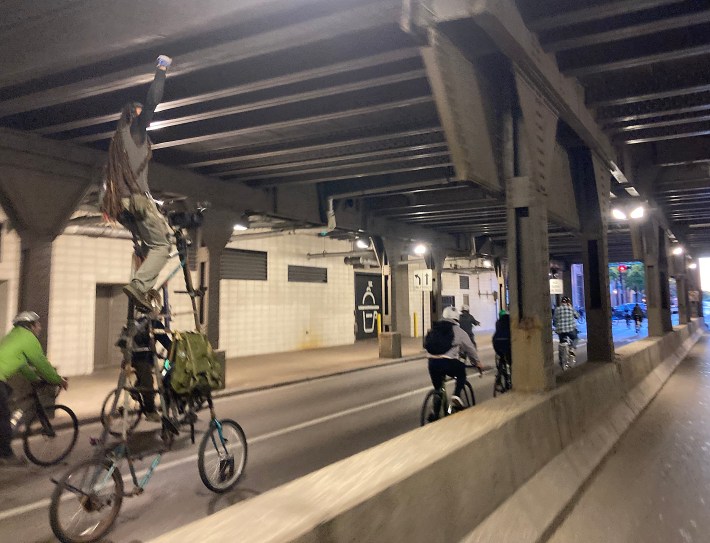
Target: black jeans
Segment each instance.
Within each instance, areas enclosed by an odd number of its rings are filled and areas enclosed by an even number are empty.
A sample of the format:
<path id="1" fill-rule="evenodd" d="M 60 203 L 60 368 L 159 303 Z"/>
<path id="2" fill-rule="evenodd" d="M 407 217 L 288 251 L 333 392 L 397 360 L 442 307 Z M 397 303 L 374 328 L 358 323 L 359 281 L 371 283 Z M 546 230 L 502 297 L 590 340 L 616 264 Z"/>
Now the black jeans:
<path id="1" fill-rule="evenodd" d="M 466 373 L 465 364 L 458 360 L 447 358 L 428 358 L 428 368 L 433 387 L 438 390 L 443 384 L 444 380 L 447 375 L 456 379 L 454 395 L 461 397 L 462 392 L 466 381 Z"/>
<path id="2" fill-rule="evenodd" d="M 9 404 L 9 398 L 12 392 L 12 388 L 4 382 L 0 380 L 0 457 L 8 457 L 13 455 L 13 452 L 11 448 L 12 432 L 11 423 L 11 414 Z"/>
<path id="3" fill-rule="evenodd" d="M 577 342 L 578 334 L 576 330 L 569 332 L 564 332 L 558 333 L 559 340 L 561 344 L 566 338 L 569 338 L 570 349 L 571 353 L 575 347 Z"/>
<path id="4" fill-rule="evenodd" d="M 143 405 L 143 408 L 146 413 L 155 412 L 155 393 L 146 391 L 154 389 L 153 378 L 153 368 L 154 362 L 152 353 L 148 352 L 142 357 L 143 353 L 135 353 L 132 361 L 132 365 L 136 373 L 137 383 L 137 388 L 147 390 L 140 393 Z"/>

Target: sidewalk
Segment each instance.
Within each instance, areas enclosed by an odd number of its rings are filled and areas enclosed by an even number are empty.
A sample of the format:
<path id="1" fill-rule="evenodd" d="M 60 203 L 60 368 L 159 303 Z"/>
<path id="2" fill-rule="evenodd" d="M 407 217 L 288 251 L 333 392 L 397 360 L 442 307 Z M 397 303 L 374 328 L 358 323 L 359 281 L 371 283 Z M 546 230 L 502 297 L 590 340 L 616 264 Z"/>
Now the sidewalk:
<path id="1" fill-rule="evenodd" d="M 226 363 L 226 388 L 216 393 L 215 397 L 227 396 L 253 390 L 262 389 L 385 365 L 425 358 L 421 338 L 402 338 L 402 359 L 380 359 L 377 339 L 359 341 L 351 345 L 278 353 L 229 358 Z M 98 371 L 90 375 L 70 378 L 69 390 L 60 394 L 59 403 L 69 405 L 82 423 L 98 420 L 101 404 L 110 391 L 115 388 L 119 371 L 117 367 Z M 482 347 L 490 346 L 492 333 L 476 334 L 477 343 Z"/>

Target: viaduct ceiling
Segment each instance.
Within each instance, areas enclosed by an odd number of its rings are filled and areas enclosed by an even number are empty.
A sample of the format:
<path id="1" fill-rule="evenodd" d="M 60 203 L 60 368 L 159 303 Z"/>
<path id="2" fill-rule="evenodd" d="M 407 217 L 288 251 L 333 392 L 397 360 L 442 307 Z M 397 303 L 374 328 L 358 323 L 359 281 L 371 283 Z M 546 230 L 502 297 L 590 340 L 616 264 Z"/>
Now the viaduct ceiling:
<path id="1" fill-rule="evenodd" d="M 505 238 L 505 202 L 502 195 L 488 193 L 471 183 L 458 183 L 418 43 L 400 28 L 402 0 L 250 0 L 156 1 L 60 0 L 41 2 L 8 1 L 0 27 L 0 126 L 106 150 L 122 103 L 143 99 L 152 75 L 152 62 L 159 53 L 174 56 L 163 100 L 151 129 L 155 161 L 256 188 L 304 187 L 325 198 L 332 195 L 375 216 L 455 235 Z M 582 83 L 588 107 L 613 143 L 631 183 L 663 212 L 672 231 L 697 254 L 710 252 L 710 6 L 705 1 L 651 0 L 517 0 L 517 8 L 546 51 L 556 56 L 560 71 Z M 554 257 L 575 258 L 580 248 L 575 234 L 551 222 L 550 252 Z M 631 243 L 626 225 L 610 223 L 611 260 L 631 258 Z M 493 79 L 506 61 L 493 52 L 484 60 Z M 619 199 L 628 196 L 624 184 L 613 188 Z"/>

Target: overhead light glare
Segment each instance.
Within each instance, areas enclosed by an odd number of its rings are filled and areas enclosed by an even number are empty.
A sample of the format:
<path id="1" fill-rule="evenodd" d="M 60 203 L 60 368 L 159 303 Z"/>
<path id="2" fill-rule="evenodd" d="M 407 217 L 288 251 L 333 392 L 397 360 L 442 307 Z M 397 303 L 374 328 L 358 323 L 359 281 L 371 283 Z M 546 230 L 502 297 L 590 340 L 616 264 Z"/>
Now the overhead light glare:
<path id="1" fill-rule="evenodd" d="M 627 216 L 621 209 L 617 208 L 613 208 L 611 213 L 614 218 L 618 220 L 627 220 Z"/>
<path id="2" fill-rule="evenodd" d="M 679 255 L 683 254 L 683 247 L 679 246 L 673 248 L 672 253 L 674 255 Z"/>
<path id="3" fill-rule="evenodd" d="M 694 270 L 697 269 L 697 264 L 695 262 L 688 264 L 688 269 Z"/>
<path id="4" fill-rule="evenodd" d="M 631 186 L 627 186 L 629 187 L 625 187 L 626 192 L 630 195 L 635 197 L 639 196 L 639 194 L 637 190 L 633 187 Z"/>
<path id="5" fill-rule="evenodd" d="M 414 253 L 417 255 L 424 255 L 427 251 L 427 249 L 425 245 L 421 244 L 417 244 L 414 248 Z"/>
<path id="6" fill-rule="evenodd" d="M 356 242 L 356 244 L 357 248 L 362 249 L 368 249 L 370 245 L 369 240 L 362 238 L 358 238 Z"/>
<path id="7" fill-rule="evenodd" d="M 639 206 L 637 207 L 631 211 L 630 216 L 633 219 L 640 219 L 644 217 L 644 215 L 645 211 L 643 206 Z"/>
<path id="8" fill-rule="evenodd" d="M 244 231 L 248 229 L 248 226 L 242 223 L 238 223 L 233 226 L 233 230 L 236 231 Z"/>

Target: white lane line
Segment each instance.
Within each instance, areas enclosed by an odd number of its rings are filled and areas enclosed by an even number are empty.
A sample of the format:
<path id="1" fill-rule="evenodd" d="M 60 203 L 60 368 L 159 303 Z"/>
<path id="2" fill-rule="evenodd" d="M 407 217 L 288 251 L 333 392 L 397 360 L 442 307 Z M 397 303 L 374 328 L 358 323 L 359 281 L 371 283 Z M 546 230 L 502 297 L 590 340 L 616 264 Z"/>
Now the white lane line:
<path id="1" fill-rule="evenodd" d="M 422 388 L 380 400 L 314 419 L 246 440 L 248 445 L 254 444 L 281 436 L 290 433 L 360 412 L 404 399 L 410 396 L 421 394 L 431 389 L 431 385 Z M 46 498 L 35 502 L 0 512 L 0 521 L 40 509 L 49 506 L 51 500 Z M 193 454 L 176 460 L 159 465 L 156 471 L 160 471 L 173 468 L 188 463 L 195 462 L 198 454 Z M 148 468 L 137 473 L 137 479 L 142 478 Z M 133 482 L 129 474 L 123 477 L 125 483 Z M 65 494 L 67 499 L 71 498 L 71 494 Z"/>

